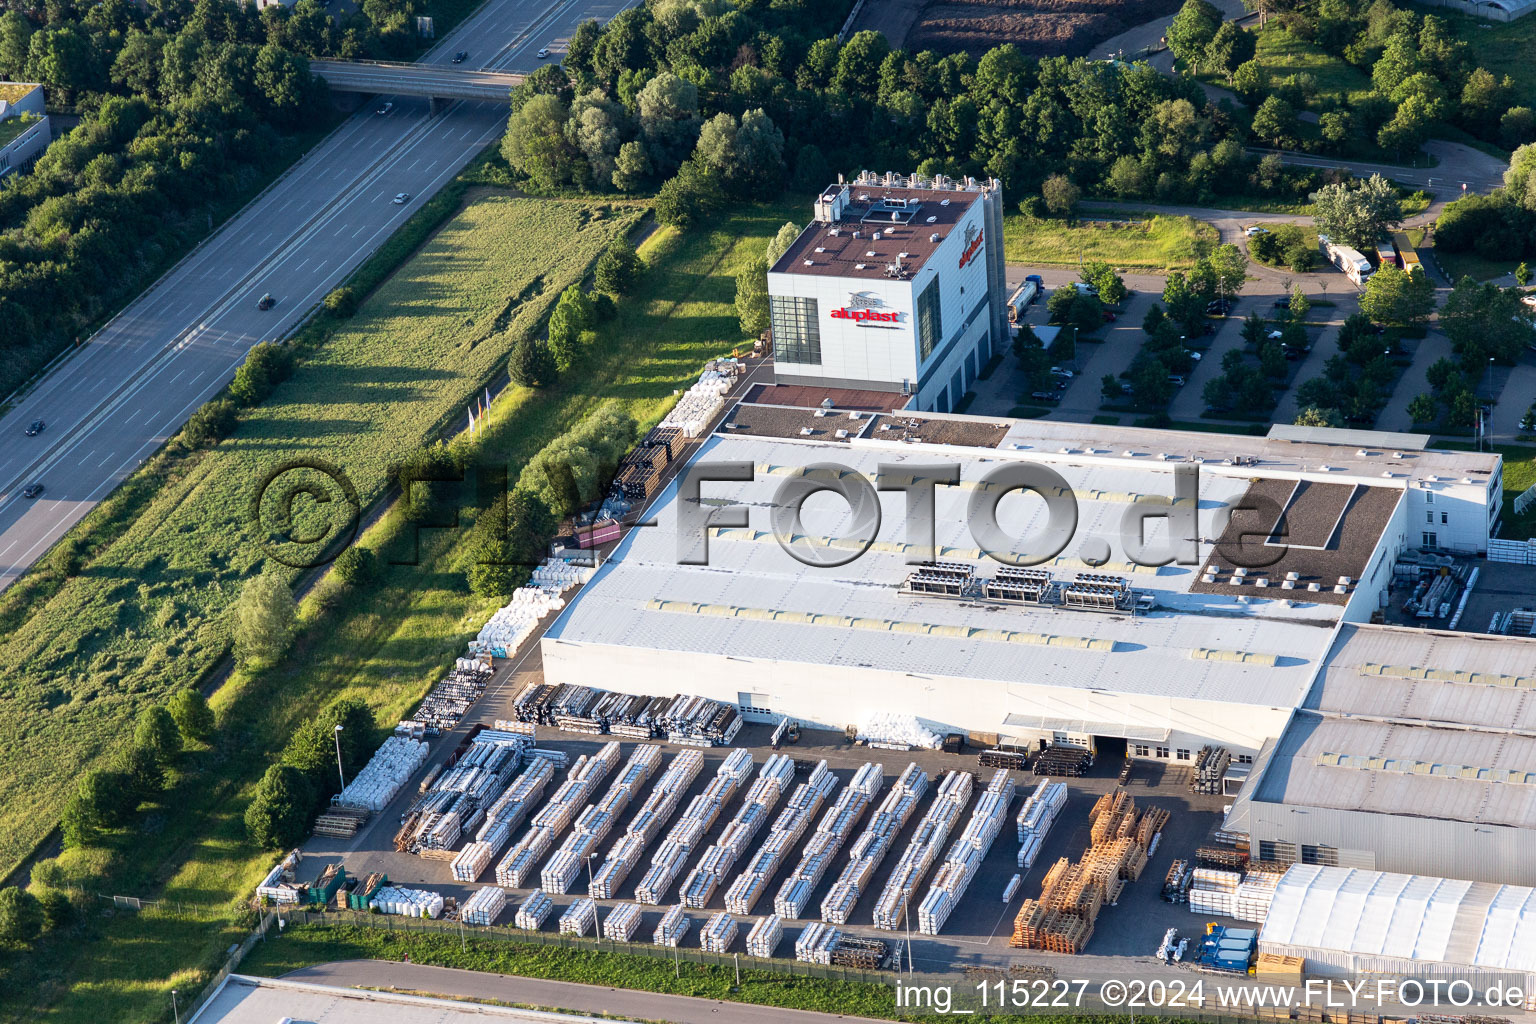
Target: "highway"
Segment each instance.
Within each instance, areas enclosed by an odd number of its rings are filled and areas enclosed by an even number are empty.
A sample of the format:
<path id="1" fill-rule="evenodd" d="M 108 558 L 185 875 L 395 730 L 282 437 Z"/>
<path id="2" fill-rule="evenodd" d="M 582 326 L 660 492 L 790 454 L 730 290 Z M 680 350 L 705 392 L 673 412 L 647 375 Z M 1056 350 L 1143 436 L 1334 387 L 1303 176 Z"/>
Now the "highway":
<path id="1" fill-rule="evenodd" d="M 359 92 L 369 94 L 389 93 L 398 96 L 407 95 L 441 100 L 454 99 L 510 104 L 510 90 L 524 79 L 522 74 L 407 63 L 316 60 L 311 63 L 311 70 L 328 82 L 333 91 Z"/>
<path id="2" fill-rule="evenodd" d="M 0 420 L 0 591 L 8 586 L 228 381 L 251 346 L 282 337 L 435 192 L 503 131 L 506 104 L 458 102 L 432 115 L 426 99 L 395 98 L 387 115 L 375 112 L 388 97 L 368 103 L 15 403 Z M 537 50 L 548 45 L 556 60 L 577 24 L 590 17 L 606 21 L 634 0 L 489 0 L 424 57 L 424 63 L 448 65 L 456 51 L 469 51 L 463 68 L 528 71 L 538 66 Z M 26 437 L 24 428 L 36 418 L 47 422 L 39 436 Z M 46 488 L 40 498 L 24 498 L 23 489 L 38 482 Z M 275 308 L 262 312 L 256 305 L 265 292 L 276 299 Z"/>

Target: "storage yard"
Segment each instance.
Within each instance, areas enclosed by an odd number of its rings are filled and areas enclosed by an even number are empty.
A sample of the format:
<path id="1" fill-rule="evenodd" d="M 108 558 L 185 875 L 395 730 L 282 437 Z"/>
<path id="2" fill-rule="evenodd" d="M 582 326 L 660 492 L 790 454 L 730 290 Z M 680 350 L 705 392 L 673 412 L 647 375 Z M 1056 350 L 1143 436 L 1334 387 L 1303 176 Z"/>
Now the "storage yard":
<path id="1" fill-rule="evenodd" d="M 980 762 L 1017 764 L 1017 756 L 978 750 L 892 749 L 898 742 L 857 743 L 831 731 L 804 729 L 797 743 L 772 748 L 774 725 L 734 721 L 728 746 L 656 725 L 653 739 L 632 739 L 645 710 L 599 692 L 581 699 L 619 709 L 605 736 L 581 713 L 562 718 L 579 732 L 518 720 L 555 717 L 539 673 L 537 645 L 529 645 L 486 677 L 483 696 L 438 737 L 388 740 L 379 761 L 413 768 L 354 837 L 316 835 L 289 873 L 307 883 L 337 860 L 360 888 L 350 897 L 339 880 L 329 886 L 330 900 L 358 905 L 368 889 L 388 912 L 605 938 L 785 958 L 867 967 L 890 966 L 909 935 L 916 969 L 1014 962 L 1009 943 L 1020 902 L 1038 891 L 1044 870 L 1062 858 L 1079 859 L 1091 843 L 1090 812 L 1107 792 L 1130 792 L 1139 806 L 1166 810 L 1169 819 L 1145 879 L 1099 913 L 1103 929 L 1090 951 L 1108 956 L 1147 956 L 1171 925 L 1193 934 L 1206 920 L 1161 899 L 1158 882 L 1177 856 L 1190 857 L 1220 823 L 1221 798 L 1190 792 L 1191 771 L 1140 760 L 1121 790 L 1122 757 L 1104 757 L 1078 777 L 1042 780 L 1026 769 L 985 766 Z M 391 789 L 382 770 L 366 772 L 370 805 Z M 454 812 L 472 796 L 481 806 L 462 821 Z"/>

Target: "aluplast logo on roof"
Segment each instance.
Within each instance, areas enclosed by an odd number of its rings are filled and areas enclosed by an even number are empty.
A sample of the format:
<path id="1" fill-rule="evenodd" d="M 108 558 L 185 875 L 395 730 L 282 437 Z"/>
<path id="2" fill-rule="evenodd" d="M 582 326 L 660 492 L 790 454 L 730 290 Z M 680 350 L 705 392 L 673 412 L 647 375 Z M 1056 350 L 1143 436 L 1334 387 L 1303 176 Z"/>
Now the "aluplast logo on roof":
<path id="1" fill-rule="evenodd" d="M 770 528 L 781 547 L 804 565 L 829 568 L 845 565 L 864 555 L 879 538 L 883 519 L 879 491 L 905 492 L 906 563 L 923 565 L 937 559 L 935 487 L 961 485 L 961 463 L 920 465 L 880 463 L 873 482 L 862 472 L 837 463 L 817 462 L 788 475 L 767 504 Z M 1110 538 L 1078 535 L 1078 500 L 1070 484 L 1050 467 L 1034 462 L 1002 462 L 973 482 L 965 522 L 982 555 L 1012 566 L 1033 566 L 1055 559 L 1077 540 L 1076 554 L 1087 566 L 1100 566 L 1111 560 Z M 1199 565 L 1199 466 L 1182 464 L 1173 469 L 1174 495 L 1141 495 L 1129 503 L 1119 525 L 1118 545 L 1127 561 L 1145 567 Z M 700 496 L 704 482 L 751 482 L 757 478 L 753 461 L 694 462 L 678 478 L 677 564 L 707 565 L 711 528 L 750 528 L 751 507 L 722 498 Z M 1260 536 L 1245 534 L 1217 546 L 1223 561 L 1252 570 L 1276 564 L 1288 550 L 1280 509 L 1264 499 L 1251 499 L 1220 511 L 1213 535 L 1224 536 L 1233 511 L 1255 511 L 1277 525 Z M 1027 537 L 1011 537 L 999 522 L 998 507 L 1005 495 L 1029 491 L 1045 502 L 1047 519 L 1044 530 Z M 849 508 L 850 531 L 839 537 L 812 536 L 802 524 L 802 510 L 810 496 L 824 492 L 839 495 Z M 1148 520 L 1166 521 L 1166 543 L 1148 543 Z"/>

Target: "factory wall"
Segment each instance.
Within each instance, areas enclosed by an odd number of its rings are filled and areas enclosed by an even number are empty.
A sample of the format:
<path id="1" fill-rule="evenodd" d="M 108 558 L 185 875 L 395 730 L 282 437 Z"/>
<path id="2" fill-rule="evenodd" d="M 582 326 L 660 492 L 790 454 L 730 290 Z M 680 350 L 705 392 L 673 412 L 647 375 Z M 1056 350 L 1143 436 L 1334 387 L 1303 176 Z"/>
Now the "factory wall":
<path id="1" fill-rule="evenodd" d="M 1531 830 L 1450 820 L 1256 801 L 1249 802 L 1247 823 L 1253 850 L 1266 841 L 1337 849 L 1339 865 L 1401 873 L 1466 879 L 1474 881 L 1536 886 L 1536 858 L 1530 855 L 1536 836 Z"/>
<path id="2" fill-rule="evenodd" d="M 981 743 L 1029 744 L 1052 736 L 1026 724 L 1008 725 L 1010 714 L 1020 723 L 1042 718 L 1128 725 L 1155 758 L 1157 747 L 1168 748 L 1167 760 L 1179 762 L 1178 750 L 1189 751 L 1189 764 L 1203 742 L 1228 745 L 1235 756 L 1255 754 L 1266 738 L 1280 734 L 1291 709 L 1114 693 L 1077 688 L 901 673 L 848 666 L 815 666 L 760 657 L 689 653 L 578 642 L 547 637 L 541 642 L 545 680 L 557 684 L 583 684 L 643 695 L 668 695 L 684 692 L 753 707 L 757 711 L 792 717 L 811 725 L 839 730 L 858 723 L 874 710 L 913 714 L 937 730 L 968 733 Z M 1152 738 L 1151 731 L 1168 730 L 1167 739 Z"/>

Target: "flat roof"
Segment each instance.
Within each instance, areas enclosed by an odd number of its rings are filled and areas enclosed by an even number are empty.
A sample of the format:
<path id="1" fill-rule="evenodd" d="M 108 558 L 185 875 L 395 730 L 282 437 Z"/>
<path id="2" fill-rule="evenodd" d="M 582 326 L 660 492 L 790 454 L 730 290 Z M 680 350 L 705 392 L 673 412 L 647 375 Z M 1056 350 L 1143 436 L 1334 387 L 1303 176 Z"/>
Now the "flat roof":
<path id="1" fill-rule="evenodd" d="M 188 1024 L 269 1024 L 287 1018 L 306 1024 L 469 1024 L 489 1019 L 519 1024 L 634 1024 L 614 1017 L 595 1018 L 590 1016 L 504 1007 L 465 1001 L 424 997 L 231 974 L 227 983 Z"/>
<path id="2" fill-rule="evenodd" d="M 801 385 L 759 383 L 752 385 L 744 397 L 743 401 L 770 405 L 814 408 L 822 406 L 823 402 L 831 401 L 833 409 L 881 412 L 901 409 L 911 398 L 897 391 L 881 391 Z"/>
<path id="3" fill-rule="evenodd" d="M 848 185 L 849 201 L 835 222 L 813 221 L 770 270 L 777 273 L 871 279 L 887 278 L 887 267 L 898 262 L 910 274 L 918 273 L 981 194 L 980 190 L 893 187 L 854 183 Z M 836 195 L 845 185 L 830 185 L 821 195 Z"/>
<path id="4" fill-rule="evenodd" d="M 937 450 L 961 466 L 961 486 L 935 488 L 937 559 L 971 565 L 979 576 L 992 576 L 1001 565 L 981 552 L 966 522 L 976 480 L 1007 456 L 993 450 L 865 439 L 836 443 L 717 435 L 702 445 L 696 459 L 750 461 L 757 468 L 754 482 L 704 484 L 700 496 L 713 507 L 741 503 L 752 512 L 748 528 L 718 528 L 711 533 L 707 565 L 678 565 L 677 493 L 671 485 L 651 511 L 660 528 L 633 530 L 549 630 L 549 640 L 720 655 L 738 652 L 790 662 L 858 667 L 1276 707 L 1295 707 L 1330 642 L 1341 608 L 1296 596 L 1194 592 L 1196 566 L 1133 567 L 1112 539 L 1109 562 L 1095 569 L 1081 561 L 1077 539 L 1044 567 L 1064 583 L 1083 571 L 1125 576 L 1153 610 L 1132 616 L 1037 605 L 998 604 L 903 595 L 899 587 L 911 573 L 903 491 L 881 491 L 879 538 L 863 556 L 836 568 L 809 567 L 779 547 L 768 519 L 779 486 L 814 462 L 837 462 L 872 480 L 881 464 L 929 467 Z M 1052 463 L 1078 495 L 1077 538 L 1117 538 L 1127 506 L 1142 495 L 1172 495 L 1172 467 L 1163 463 L 1101 464 Z M 801 538 L 814 546 L 850 533 L 851 511 L 841 498 L 823 494 L 805 503 Z M 1037 496 L 1008 495 L 998 504 L 999 524 L 1013 538 L 1041 534 L 1048 514 Z M 1198 514 L 1206 537 L 1216 516 L 1246 490 L 1247 477 L 1213 475 L 1202 483 Z M 1149 521 L 1147 543 L 1163 541 L 1167 519 Z"/>

